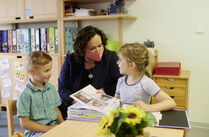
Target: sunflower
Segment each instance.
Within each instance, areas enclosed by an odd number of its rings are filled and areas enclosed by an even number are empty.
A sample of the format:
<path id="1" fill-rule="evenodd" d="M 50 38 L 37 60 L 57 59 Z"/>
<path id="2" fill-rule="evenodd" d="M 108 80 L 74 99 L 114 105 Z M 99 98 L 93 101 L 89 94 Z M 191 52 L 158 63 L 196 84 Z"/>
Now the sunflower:
<path id="1" fill-rule="evenodd" d="M 110 112 L 108 116 L 104 115 L 101 120 L 100 123 L 99 127 L 101 128 L 97 131 L 97 133 L 95 134 L 99 135 L 104 134 L 110 134 L 110 132 L 109 128 L 113 122 L 115 112 L 111 111 Z"/>
<path id="2" fill-rule="evenodd" d="M 125 113 L 129 113 L 129 116 L 125 118 L 127 119 L 124 120 L 124 122 L 132 125 L 140 124 L 142 120 L 145 120 L 146 118 L 146 114 L 143 109 L 142 109 L 138 107 L 134 107 L 133 105 L 129 106 L 128 104 L 127 108 L 123 108 L 122 107 L 121 112 Z"/>

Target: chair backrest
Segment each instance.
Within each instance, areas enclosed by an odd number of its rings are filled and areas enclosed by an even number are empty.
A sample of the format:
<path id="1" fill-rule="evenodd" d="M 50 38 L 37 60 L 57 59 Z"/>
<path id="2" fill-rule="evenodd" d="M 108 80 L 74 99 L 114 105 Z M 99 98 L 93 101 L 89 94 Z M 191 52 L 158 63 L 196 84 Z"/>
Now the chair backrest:
<path id="1" fill-rule="evenodd" d="M 23 132 L 19 131 L 18 131 L 14 133 L 15 134 L 9 137 L 25 137 Z"/>
<path id="2" fill-rule="evenodd" d="M 16 106 L 17 100 L 8 100 L 7 107 L 7 115 L 8 127 L 8 131 L 9 137 L 13 135 L 14 135 L 14 129 L 13 120 L 13 116 L 17 114 L 17 107 Z"/>

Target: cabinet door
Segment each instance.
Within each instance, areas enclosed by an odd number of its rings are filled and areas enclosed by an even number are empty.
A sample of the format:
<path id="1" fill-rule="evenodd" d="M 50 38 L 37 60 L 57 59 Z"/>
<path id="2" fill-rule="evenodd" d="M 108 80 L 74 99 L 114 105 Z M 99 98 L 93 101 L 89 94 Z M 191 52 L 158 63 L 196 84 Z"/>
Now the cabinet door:
<path id="1" fill-rule="evenodd" d="M 26 15 L 27 20 L 28 19 L 32 17 L 32 18 L 36 19 L 41 18 L 46 18 L 44 19 L 51 18 L 56 18 L 57 16 L 57 0 L 25 0 L 25 7 L 26 9 L 31 11 L 32 12 L 31 15 Z"/>
<path id="2" fill-rule="evenodd" d="M 19 19 L 24 19 L 24 0 L 0 0 L 0 21 L 13 21 Z"/>
<path id="3" fill-rule="evenodd" d="M 6 106 L 8 98 L 9 99 L 17 99 L 17 98 L 26 85 L 28 80 L 28 77 L 26 67 L 26 56 L 5 55 L 1 55 L 0 58 L 0 94 L 1 92 L 0 105 L 2 106 Z"/>
<path id="4" fill-rule="evenodd" d="M 52 70 L 52 75 L 49 81 L 53 86 L 54 84 L 54 86 L 56 89 L 57 91 L 58 87 L 58 79 L 60 71 L 60 65 L 61 67 L 60 60 L 59 61 L 60 57 L 57 55 L 50 55 L 52 58 L 52 65 L 53 63 Z"/>

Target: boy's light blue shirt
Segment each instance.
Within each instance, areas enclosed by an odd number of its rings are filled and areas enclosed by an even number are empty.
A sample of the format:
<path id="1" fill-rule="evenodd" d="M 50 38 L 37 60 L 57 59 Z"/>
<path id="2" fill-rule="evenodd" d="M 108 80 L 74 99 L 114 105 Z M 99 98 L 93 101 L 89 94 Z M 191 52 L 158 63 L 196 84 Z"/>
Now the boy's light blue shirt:
<path id="1" fill-rule="evenodd" d="M 54 87 L 54 86 L 49 83 L 45 83 L 44 88 L 42 91 L 40 90 L 31 83 L 30 80 L 29 81 L 26 87 L 20 95 L 17 102 L 17 115 L 18 117 L 22 116 L 25 117 L 29 117 L 29 119 L 40 124 L 45 125 L 54 125 L 58 124 L 56 120 L 57 120 L 57 116 L 56 109 L 59 105 L 61 105 L 60 99 Z M 31 132 L 30 131 L 26 131 L 25 134 L 25 136 L 30 136 Z"/>

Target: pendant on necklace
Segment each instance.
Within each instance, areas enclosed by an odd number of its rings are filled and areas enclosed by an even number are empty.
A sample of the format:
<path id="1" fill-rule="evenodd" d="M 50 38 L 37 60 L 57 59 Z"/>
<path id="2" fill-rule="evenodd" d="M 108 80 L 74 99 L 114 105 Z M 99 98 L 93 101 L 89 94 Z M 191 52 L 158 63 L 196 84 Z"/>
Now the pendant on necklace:
<path id="1" fill-rule="evenodd" d="M 88 76 L 91 80 L 93 78 L 93 74 L 90 73 Z"/>

